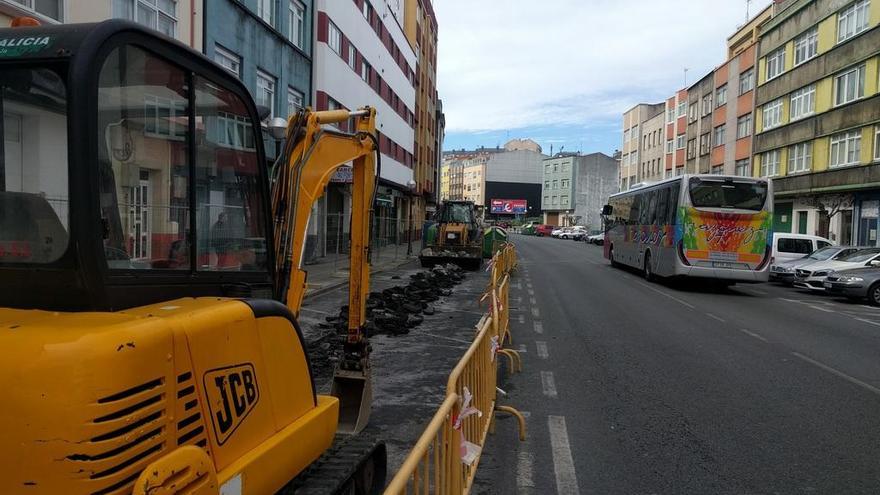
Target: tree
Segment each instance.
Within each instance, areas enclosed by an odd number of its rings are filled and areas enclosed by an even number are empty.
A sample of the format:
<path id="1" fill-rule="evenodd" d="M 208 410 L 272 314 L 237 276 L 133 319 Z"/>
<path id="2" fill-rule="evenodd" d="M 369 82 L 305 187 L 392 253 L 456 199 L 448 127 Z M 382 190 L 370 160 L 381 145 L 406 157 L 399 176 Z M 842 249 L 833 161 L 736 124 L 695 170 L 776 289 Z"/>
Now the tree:
<path id="1" fill-rule="evenodd" d="M 833 218 L 842 211 L 851 209 L 853 205 L 853 196 L 849 194 L 827 194 L 829 195 L 803 197 L 799 198 L 803 204 L 816 208 L 819 212 L 820 218 L 818 234 L 823 237 L 829 237 L 830 223 Z"/>

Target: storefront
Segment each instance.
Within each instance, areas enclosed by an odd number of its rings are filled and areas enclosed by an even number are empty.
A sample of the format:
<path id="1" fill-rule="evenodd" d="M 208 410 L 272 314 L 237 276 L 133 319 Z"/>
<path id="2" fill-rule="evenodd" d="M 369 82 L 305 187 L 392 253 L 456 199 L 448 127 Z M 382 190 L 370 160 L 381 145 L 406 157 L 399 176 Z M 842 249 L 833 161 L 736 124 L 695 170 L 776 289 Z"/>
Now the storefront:
<path id="1" fill-rule="evenodd" d="M 880 218 L 880 191 L 872 191 L 864 193 L 858 194 L 857 193 L 853 207 L 853 216 L 856 220 L 854 223 L 854 238 L 858 240 L 857 245 L 862 246 L 880 246 L 880 239 L 878 239 L 878 229 L 880 229 L 878 222 Z"/>

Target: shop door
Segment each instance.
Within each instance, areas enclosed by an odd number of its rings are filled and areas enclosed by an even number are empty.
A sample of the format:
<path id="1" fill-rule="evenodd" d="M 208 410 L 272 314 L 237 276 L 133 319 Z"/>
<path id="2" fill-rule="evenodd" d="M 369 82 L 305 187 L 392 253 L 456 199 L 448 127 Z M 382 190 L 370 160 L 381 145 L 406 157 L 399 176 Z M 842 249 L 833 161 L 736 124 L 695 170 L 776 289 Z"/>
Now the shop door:
<path id="1" fill-rule="evenodd" d="M 853 227 L 853 214 L 852 210 L 845 210 L 840 213 L 841 217 L 841 236 L 839 242 L 840 245 L 852 245 L 853 241 L 852 237 Z"/>
<path id="2" fill-rule="evenodd" d="M 862 201 L 861 216 L 859 220 L 859 245 L 864 246 L 874 246 L 878 245 L 878 213 L 880 213 L 880 201 L 874 200 L 870 201 Z"/>
<path id="3" fill-rule="evenodd" d="M 774 219 L 773 232 L 790 233 L 792 226 L 792 204 L 789 203 L 774 204 Z"/>
<path id="4" fill-rule="evenodd" d="M 800 211 L 802 212 L 798 212 L 798 219 L 797 226 L 799 234 L 807 234 L 808 212 L 804 211 Z"/>

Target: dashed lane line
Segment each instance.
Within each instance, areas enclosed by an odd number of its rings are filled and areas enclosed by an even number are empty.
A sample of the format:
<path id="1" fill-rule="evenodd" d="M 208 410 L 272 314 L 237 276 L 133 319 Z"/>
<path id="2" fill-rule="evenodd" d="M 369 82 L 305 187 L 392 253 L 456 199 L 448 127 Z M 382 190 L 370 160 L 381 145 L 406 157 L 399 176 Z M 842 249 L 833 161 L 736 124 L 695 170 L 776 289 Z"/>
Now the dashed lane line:
<path id="1" fill-rule="evenodd" d="M 642 282 L 635 282 L 638 284 L 648 289 L 658 293 L 687 307 L 691 309 L 697 309 L 693 305 L 683 300 L 654 287 Z"/>
<path id="2" fill-rule="evenodd" d="M 537 304 L 536 298 L 531 296 L 529 300 L 530 304 L 535 305 Z"/>
<path id="3" fill-rule="evenodd" d="M 547 345 L 547 343 L 543 341 L 536 341 L 537 354 L 539 358 L 543 359 L 547 359 L 549 355 Z"/>
<path id="4" fill-rule="evenodd" d="M 531 311 L 533 317 L 536 318 L 540 318 L 540 312 L 537 306 L 532 306 Z"/>
<path id="5" fill-rule="evenodd" d="M 747 329 L 739 329 L 739 331 L 745 334 L 762 341 L 766 343 L 770 343 L 769 342 L 766 338 Z"/>
<path id="6" fill-rule="evenodd" d="M 880 395 L 880 389 L 847 374 L 841 371 L 817 361 L 797 352 L 792 352 L 791 354 L 800 359 L 824 370 L 865 389 L 877 395 Z"/>
<path id="7" fill-rule="evenodd" d="M 553 372 L 547 371 L 540 371 L 542 386 L 543 394 L 548 397 L 553 398 L 557 398 L 558 396 Z"/>
<path id="8" fill-rule="evenodd" d="M 726 320 L 711 313 L 705 313 L 706 315 L 707 316 L 720 322 L 725 323 L 726 321 Z"/>
<path id="9" fill-rule="evenodd" d="M 557 488 L 557 493 L 561 495 L 579 495 L 579 489 L 572 456 L 566 424 L 564 416 L 548 416 L 548 426 L 550 434 L 551 448 Z"/>
<path id="10" fill-rule="evenodd" d="M 534 321 L 533 324 L 534 329 L 535 333 L 539 334 L 543 334 L 543 326 L 541 321 Z"/>
<path id="11" fill-rule="evenodd" d="M 518 491 L 530 489 L 534 489 L 535 485 L 533 473 L 534 460 L 534 456 L 530 451 L 522 450 L 518 454 L 517 467 L 516 482 Z"/>

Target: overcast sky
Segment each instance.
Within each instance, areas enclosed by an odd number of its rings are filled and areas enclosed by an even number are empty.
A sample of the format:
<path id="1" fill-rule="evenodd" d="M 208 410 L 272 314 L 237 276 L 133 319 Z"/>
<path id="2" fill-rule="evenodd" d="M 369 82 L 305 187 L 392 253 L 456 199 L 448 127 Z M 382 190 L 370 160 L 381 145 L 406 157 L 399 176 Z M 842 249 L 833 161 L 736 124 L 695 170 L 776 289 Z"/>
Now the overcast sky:
<path id="1" fill-rule="evenodd" d="M 438 88 L 446 117 L 446 136 L 444 150 L 502 145 L 509 138 L 533 138 L 547 151 L 560 149 L 611 152 L 620 147 L 623 112 L 639 102 L 660 102 L 685 85 L 684 68 L 688 68 L 687 83 L 693 83 L 725 60 L 727 37 L 745 21 L 747 0 L 433 0 L 439 26 Z M 753 0 L 749 9 L 752 15 L 769 4 L 771 0 Z"/>

